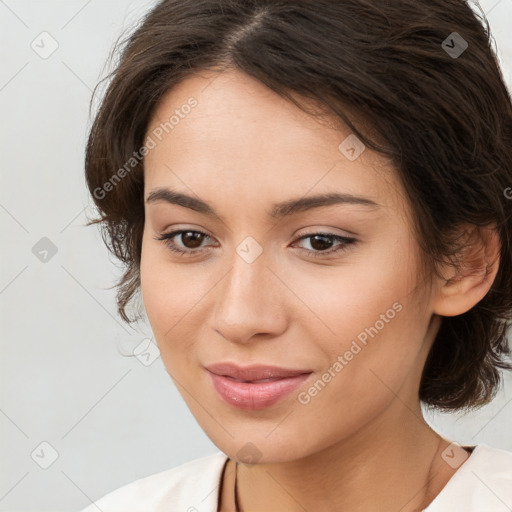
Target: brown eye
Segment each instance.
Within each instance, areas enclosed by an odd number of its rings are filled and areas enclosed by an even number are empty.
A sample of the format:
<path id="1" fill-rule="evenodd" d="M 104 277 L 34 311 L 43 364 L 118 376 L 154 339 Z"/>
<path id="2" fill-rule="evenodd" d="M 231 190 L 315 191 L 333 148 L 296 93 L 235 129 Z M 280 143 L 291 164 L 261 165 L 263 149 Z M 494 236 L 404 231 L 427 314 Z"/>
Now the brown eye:
<path id="1" fill-rule="evenodd" d="M 310 244 L 312 248 L 316 250 L 321 251 L 327 250 L 331 248 L 333 244 L 333 240 L 330 237 L 322 235 L 314 235 L 310 237 L 311 241 Z"/>
<path id="2" fill-rule="evenodd" d="M 181 232 L 181 240 L 186 248 L 194 249 L 201 246 L 201 244 L 204 238 L 204 234 L 199 232 L 191 231 Z"/>
<path id="3" fill-rule="evenodd" d="M 201 245 L 206 238 L 210 238 L 207 234 L 200 231 L 192 230 L 178 230 L 169 233 L 165 233 L 156 238 L 156 240 L 163 241 L 170 250 L 179 254 L 186 255 L 194 255 L 202 252 L 205 247 Z"/>
<path id="4" fill-rule="evenodd" d="M 326 257 L 346 251 L 350 245 L 357 243 L 357 239 L 338 235 L 330 233 L 312 233 L 300 237 L 296 243 L 308 240 L 310 247 L 298 247 L 303 251 L 314 257 Z"/>

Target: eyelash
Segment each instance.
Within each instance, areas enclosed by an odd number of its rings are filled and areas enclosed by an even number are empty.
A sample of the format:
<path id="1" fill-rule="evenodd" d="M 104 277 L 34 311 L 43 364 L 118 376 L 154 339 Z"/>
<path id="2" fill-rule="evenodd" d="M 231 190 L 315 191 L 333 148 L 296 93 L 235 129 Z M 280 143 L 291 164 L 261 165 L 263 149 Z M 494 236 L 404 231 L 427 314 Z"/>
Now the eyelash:
<path id="1" fill-rule="evenodd" d="M 349 246 L 356 243 L 357 239 L 338 235 L 330 233 L 319 232 L 315 232 L 303 235 L 296 240 L 296 242 L 319 235 L 325 237 L 333 239 L 342 243 L 335 248 L 323 251 L 314 251 L 307 249 L 299 248 L 304 251 L 305 251 L 314 257 L 325 257 L 326 255 L 330 256 L 334 254 L 342 253 L 347 250 Z M 208 234 L 198 230 L 178 230 L 168 233 L 164 233 L 154 239 L 163 242 L 172 251 L 178 254 L 186 256 L 192 256 L 200 254 L 204 248 L 194 250 L 194 249 L 185 250 L 178 248 L 172 240 L 175 236 L 185 233 L 198 233 L 210 238 Z"/>

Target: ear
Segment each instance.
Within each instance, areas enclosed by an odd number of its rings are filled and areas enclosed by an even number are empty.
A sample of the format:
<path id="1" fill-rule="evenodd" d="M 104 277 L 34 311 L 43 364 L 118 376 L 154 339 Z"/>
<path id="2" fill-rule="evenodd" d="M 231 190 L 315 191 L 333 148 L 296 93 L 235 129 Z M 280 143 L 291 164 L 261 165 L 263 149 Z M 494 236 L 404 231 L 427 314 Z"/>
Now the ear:
<path id="1" fill-rule="evenodd" d="M 434 312 L 442 316 L 455 316 L 466 312 L 479 302 L 488 292 L 496 276 L 499 267 L 500 257 L 500 241 L 495 224 L 489 227 L 481 228 L 474 226 L 466 226 L 461 230 L 465 243 L 457 259 L 458 269 L 445 264 L 440 270 L 443 278 L 438 278 L 437 294 L 434 298 Z"/>

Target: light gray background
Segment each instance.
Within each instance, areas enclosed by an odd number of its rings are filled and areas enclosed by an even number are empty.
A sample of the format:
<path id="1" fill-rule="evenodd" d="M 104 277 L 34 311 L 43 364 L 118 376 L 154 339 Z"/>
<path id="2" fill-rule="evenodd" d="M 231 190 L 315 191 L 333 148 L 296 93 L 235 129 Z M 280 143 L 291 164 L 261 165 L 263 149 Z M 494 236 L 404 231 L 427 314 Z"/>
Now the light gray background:
<path id="1" fill-rule="evenodd" d="M 107 254 L 96 227 L 84 227 L 87 213 L 93 215 L 83 176 L 84 145 L 89 124 L 88 105 L 92 89 L 103 74 L 105 61 L 113 42 L 122 31 L 129 29 L 156 2 L 117 0 L 0 0 L 0 56 L 1 166 L 0 219 L 2 234 L 0 285 L 0 312 L 2 338 L 0 416 L 0 512 L 77 511 L 102 495 L 133 480 L 217 451 L 192 417 L 158 358 L 148 367 L 135 357 L 122 357 L 152 334 L 148 326 L 133 332 L 116 316 L 112 285 L 120 272 Z M 512 451 L 512 376 L 507 374 L 504 389 L 490 406 L 465 417 L 436 415 L 428 418 L 442 434 L 463 444 L 485 443 Z M 490 21 L 507 84 L 512 85 L 512 0 L 488 0 L 480 2 Z M 31 250 L 45 236 L 58 248 L 56 254 L 43 263 Z M 51 49 L 52 41 L 40 33 L 47 31 L 59 46 L 51 56 L 43 58 L 31 48 L 32 41 L 40 53 Z M 47 470 L 40 467 L 51 462 L 54 449 L 59 456 Z"/>

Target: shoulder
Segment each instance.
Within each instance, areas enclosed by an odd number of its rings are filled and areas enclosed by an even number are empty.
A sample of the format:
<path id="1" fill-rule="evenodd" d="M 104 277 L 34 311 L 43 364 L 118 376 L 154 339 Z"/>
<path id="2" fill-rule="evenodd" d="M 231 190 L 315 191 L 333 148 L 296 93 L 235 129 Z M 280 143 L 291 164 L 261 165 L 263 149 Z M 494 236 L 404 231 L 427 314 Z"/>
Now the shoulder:
<path id="1" fill-rule="evenodd" d="M 439 512 L 447 510 L 454 512 L 480 512 L 490 510 L 494 512 L 510 511 L 512 506 L 512 452 L 491 447 L 481 443 L 475 447 L 472 453 L 452 477 L 441 492 L 425 510 L 425 512 Z"/>
<path id="2" fill-rule="evenodd" d="M 154 512 L 179 510 L 185 512 L 216 512 L 218 488 L 223 467 L 228 458 L 222 451 L 218 453 L 190 461 L 174 468 L 157 473 L 137 480 L 117 489 L 83 509 L 82 512 L 135 512 Z"/>
<path id="3" fill-rule="evenodd" d="M 508 479 L 512 479 L 512 452 L 501 449 L 491 447 L 484 444 L 480 444 L 475 448 L 474 452 L 477 451 L 478 455 L 475 459 L 475 466 L 473 469 L 479 468 L 490 472 L 495 476 L 499 476 Z"/>

